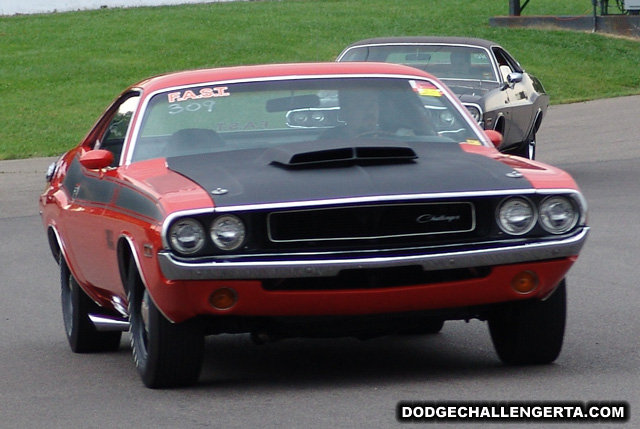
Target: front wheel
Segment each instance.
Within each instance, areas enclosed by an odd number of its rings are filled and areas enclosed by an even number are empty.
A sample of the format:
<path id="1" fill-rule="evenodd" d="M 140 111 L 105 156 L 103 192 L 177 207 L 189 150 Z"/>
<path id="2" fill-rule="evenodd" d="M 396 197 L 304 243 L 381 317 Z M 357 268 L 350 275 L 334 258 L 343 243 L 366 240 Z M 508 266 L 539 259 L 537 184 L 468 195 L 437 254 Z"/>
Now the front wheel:
<path id="1" fill-rule="evenodd" d="M 166 319 L 156 306 L 142 282 L 135 263 L 131 261 L 129 265 L 127 280 L 129 293 L 130 337 L 135 364 L 145 386 L 152 388 L 163 388 L 185 386 L 193 384 L 197 382 L 202 364 L 204 351 L 204 336 L 196 323 L 189 322 L 173 323 Z"/>
<path id="2" fill-rule="evenodd" d="M 439 333 L 442 329 L 444 325 L 444 320 L 426 320 L 418 325 L 401 331 L 401 334 L 410 335 L 431 335 Z"/>
<path id="3" fill-rule="evenodd" d="M 506 364 L 514 365 L 545 364 L 555 361 L 559 355 L 562 347 L 566 320 L 566 283 L 563 279 L 552 295 L 543 301 L 535 300 L 517 301 L 500 305 L 489 319 L 489 328 L 494 347 L 500 359 Z"/>
<path id="4" fill-rule="evenodd" d="M 76 353 L 83 353 L 113 351 L 119 348 L 121 336 L 121 331 L 102 332 L 98 331 L 89 318 L 90 313 L 100 313 L 100 308 L 83 291 L 70 271 L 64 259 L 60 254 L 61 302 L 65 331 L 71 350 Z"/>

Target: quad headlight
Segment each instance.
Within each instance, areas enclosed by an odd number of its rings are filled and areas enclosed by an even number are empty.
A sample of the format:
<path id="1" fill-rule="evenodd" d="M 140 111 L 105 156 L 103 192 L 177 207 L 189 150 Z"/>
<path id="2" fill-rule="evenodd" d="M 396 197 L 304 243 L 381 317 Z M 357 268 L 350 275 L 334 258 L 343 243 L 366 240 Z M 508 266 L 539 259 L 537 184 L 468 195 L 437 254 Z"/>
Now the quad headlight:
<path id="1" fill-rule="evenodd" d="M 545 199 L 540 205 L 540 225 L 548 232 L 554 234 L 561 234 L 570 230 L 575 226 L 578 221 L 579 214 L 570 200 L 564 197 L 558 196 L 553 196 Z"/>
<path id="2" fill-rule="evenodd" d="M 532 230 L 536 223 L 537 219 L 537 213 L 533 203 L 527 199 L 519 197 L 514 198 L 509 198 L 503 201 L 498 208 L 496 216 L 499 227 L 506 233 L 513 235 L 522 235 Z"/>
<path id="3" fill-rule="evenodd" d="M 169 230 L 169 240 L 172 247 L 179 252 L 185 254 L 193 254 L 198 252 L 204 247 L 206 240 L 206 233 L 204 228 L 200 222 L 189 218 L 185 218 L 174 223 Z"/>
<path id="4" fill-rule="evenodd" d="M 496 212 L 496 221 L 501 230 L 510 235 L 523 235 L 529 233 L 538 223 L 545 232 L 552 234 L 562 234 L 571 231 L 580 221 L 582 214 L 579 208 L 579 204 L 574 199 L 564 196 L 548 196 L 536 204 L 523 197 L 513 197 L 502 200 Z"/>
<path id="5" fill-rule="evenodd" d="M 244 245 L 246 240 L 246 230 L 245 225 L 239 217 L 232 215 L 221 215 L 212 220 L 198 219 L 191 217 L 180 218 L 171 223 L 166 234 L 167 243 L 172 250 L 184 255 L 189 255 L 204 254 L 212 251 L 218 253 L 212 248 L 214 247 L 222 251 L 232 251 L 237 249 Z"/>
<path id="6" fill-rule="evenodd" d="M 245 227 L 243 222 L 238 217 L 231 215 L 224 215 L 217 218 L 211 223 L 210 230 L 210 236 L 212 241 L 220 250 L 229 251 L 239 248 L 245 242 Z"/>

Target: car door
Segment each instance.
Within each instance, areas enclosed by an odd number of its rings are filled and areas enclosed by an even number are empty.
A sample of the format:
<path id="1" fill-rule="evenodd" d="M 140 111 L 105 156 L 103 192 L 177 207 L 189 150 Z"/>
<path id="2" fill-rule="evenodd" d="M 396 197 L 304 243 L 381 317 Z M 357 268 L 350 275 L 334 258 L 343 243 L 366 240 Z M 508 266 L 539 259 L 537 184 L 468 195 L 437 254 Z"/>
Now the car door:
<path id="1" fill-rule="evenodd" d="M 528 82 L 525 75 L 521 81 L 515 83 L 504 90 L 509 107 L 509 123 L 506 128 L 505 137 L 505 141 L 516 142 L 521 142 L 525 140 L 530 129 L 533 118 L 533 107 L 530 98 L 531 92 L 528 88 Z M 497 61 L 499 69 L 504 81 L 507 81 L 507 76 L 511 73 L 524 73 L 518 62 L 503 49 L 499 47 L 493 47 L 492 50 Z"/>
<path id="2" fill-rule="evenodd" d="M 108 212 L 120 186 L 117 176 L 122 148 L 131 123 L 131 118 L 137 106 L 139 97 L 134 92 L 116 101 L 99 122 L 80 149 L 80 156 L 88 151 L 99 149 L 110 150 L 114 155 L 114 163 L 107 169 L 97 170 L 89 169 L 81 165 L 77 156 L 70 164 L 65 181 L 65 186 L 70 194 L 70 203 L 65 212 L 66 221 L 65 226 L 66 234 L 69 239 L 67 244 L 76 262 L 75 266 L 80 281 L 96 288 L 113 291 L 121 290 L 115 244 L 117 237 L 112 224 L 113 217 Z"/>

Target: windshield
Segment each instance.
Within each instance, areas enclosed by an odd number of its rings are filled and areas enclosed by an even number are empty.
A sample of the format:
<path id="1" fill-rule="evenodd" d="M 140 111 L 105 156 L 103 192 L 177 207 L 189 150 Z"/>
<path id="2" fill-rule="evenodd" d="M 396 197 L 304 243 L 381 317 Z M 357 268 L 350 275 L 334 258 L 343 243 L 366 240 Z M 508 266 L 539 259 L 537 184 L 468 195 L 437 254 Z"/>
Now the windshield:
<path id="1" fill-rule="evenodd" d="M 453 144 L 470 141 L 480 144 L 472 121 L 453 105 L 441 89 L 430 81 L 399 78 L 368 78 L 317 78 L 219 84 L 180 88 L 154 95 L 147 104 L 131 158 L 132 162 L 148 159 L 220 151 L 240 150 L 314 141 L 322 148 L 323 142 L 358 139 L 381 139 L 393 141 L 426 141 Z"/>
<path id="2" fill-rule="evenodd" d="M 359 46 L 348 50 L 340 59 L 341 62 L 356 61 L 371 61 L 404 64 L 426 71 L 442 79 L 457 79 L 478 80 L 499 81 L 487 50 L 478 47 L 454 45 L 416 44 L 399 45 Z"/>

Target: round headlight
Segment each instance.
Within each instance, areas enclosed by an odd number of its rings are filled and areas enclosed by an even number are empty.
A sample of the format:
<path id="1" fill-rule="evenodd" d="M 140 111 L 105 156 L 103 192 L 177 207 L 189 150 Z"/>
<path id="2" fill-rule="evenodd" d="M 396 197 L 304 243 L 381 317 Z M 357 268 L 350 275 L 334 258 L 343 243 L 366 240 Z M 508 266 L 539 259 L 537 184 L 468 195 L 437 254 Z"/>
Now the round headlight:
<path id="1" fill-rule="evenodd" d="M 205 244 L 206 233 L 203 226 L 196 220 L 187 218 L 179 220 L 172 225 L 169 231 L 169 240 L 173 249 L 184 254 L 192 254 L 197 252 L 203 248 Z"/>
<path id="2" fill-rule="evenodd" d="M 574 206 L 570 200 L 564 197 L 554 196 L 545 199 L 540 205 L 540 222 L 543 228 L 548 232 L 554 234 L 560 234 L 571 230 L 576 224 L 578 220 L 578 214 Z"/>
<path id="3" fill-rule="evenodd" d="M 470 105 L 465 105 L 465 106 L 475 120 L 479 123 L 482 121 L 482 113 L 476 106 Z"/>
<path id="4" fill-rule="evenodd" d="M 244 243 L 245 235 L 245 227 L 242 221 L 238 217 L 230 215 L 224 215 L 215 219 L 212 223 L 210 229 L 210 236 L 215 245 L 220 249 L 225 251 L 229 251 L 237 249 Z"/>
<path id="5" fill-rule="evenodd" d="M 497 216 L 497 222 L 501 229 L 506 233 L 512 235 L 522 235 L 527 233 L 534 227 L 536 220 L 536 213 L 532 204 L 527 199 L 521 198 L 511 198 L 504 200 L 498 209 Z"/>
<path id="6" fill-rule="evenodd" d="M 440 120 L 444 125 L 449 127 L 453 125 L 455 121 L 455 117 L 452 113 L 448 111 L 445 111 L 440 113 Z"/>
<path id="7" fill-rule="evenodd" d="M 291 118 L 292 116 L 292 120 L 293 124 L 298 125 L 304 125 L 308 120 L 309 119 L 307 113 L 302 111 L 297 111 L 299 112 L 293 112 Z"/>
<path id="8" fill-rule="evenodd" d="M 312 122 L 313 120 L 314 125 L 321 125 L 325 120 L 325 115 L 324 113 L 319 111 L 314 111 L 316 112 L 312 112 L 311 116 Z"/>

